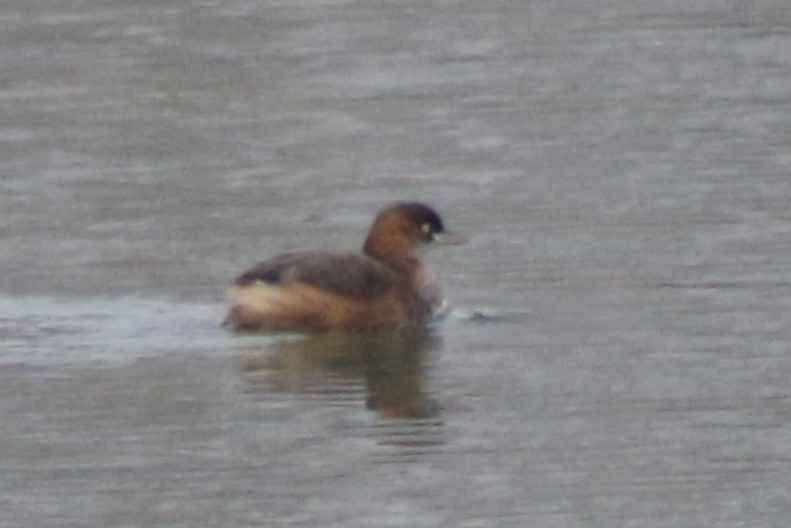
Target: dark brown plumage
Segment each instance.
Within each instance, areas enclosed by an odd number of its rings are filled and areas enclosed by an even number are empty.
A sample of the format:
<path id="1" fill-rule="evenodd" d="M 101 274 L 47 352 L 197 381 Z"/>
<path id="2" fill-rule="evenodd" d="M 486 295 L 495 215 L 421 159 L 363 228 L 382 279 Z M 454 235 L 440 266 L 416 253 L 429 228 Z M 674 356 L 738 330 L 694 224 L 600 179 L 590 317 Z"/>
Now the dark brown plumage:
<path id="1" fill-rule="evenodd" d="M 282 254 L 257 265 L 240 275 L 227 293 L 232 304 L 225 322 L 230 327 L 239 330 L 287 331 L 324 330 L 332 328 L 360 329 L 407 324 L 423 324 L 441 302 L 439 288 L 430 281 L 418 257 L 418 251 L 421 246 L 441 241 L 445 231 L 442 220 L 429 206 L 413 202 L 401 202 L 385 207 L 375 218 L 363 247 L 363 254 L 326 251 L 309 251 Z M 460 239 L 452 239 L 445 242 L 460 243 Z"/>

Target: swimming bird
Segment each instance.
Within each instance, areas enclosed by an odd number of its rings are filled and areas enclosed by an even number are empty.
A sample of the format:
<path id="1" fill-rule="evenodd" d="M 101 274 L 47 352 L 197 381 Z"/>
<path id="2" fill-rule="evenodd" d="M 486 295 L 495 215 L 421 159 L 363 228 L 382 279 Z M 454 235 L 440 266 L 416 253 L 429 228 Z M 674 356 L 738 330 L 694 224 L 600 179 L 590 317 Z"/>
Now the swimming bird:
<path id="1" fill-rule="evenodd" d="M 429 321 L 443 303 L 439 287 L 424 267 L 419 258 L 421 251 L 431 245 L 464 243 L 464 239 L 447 232 L 439 215 L 429 206 L 416 202 L 397 202 L 384 207 L 375 217 L 362 248 L 363 253 L 314 250 L 281 254 L 259 264 L 242 273 L 227 291 L 230 307 L 224 325 L 235 330 L 262 331 L 318 331 L 336 329 L 360 330 L 405 325 L 421 325 Z"/>

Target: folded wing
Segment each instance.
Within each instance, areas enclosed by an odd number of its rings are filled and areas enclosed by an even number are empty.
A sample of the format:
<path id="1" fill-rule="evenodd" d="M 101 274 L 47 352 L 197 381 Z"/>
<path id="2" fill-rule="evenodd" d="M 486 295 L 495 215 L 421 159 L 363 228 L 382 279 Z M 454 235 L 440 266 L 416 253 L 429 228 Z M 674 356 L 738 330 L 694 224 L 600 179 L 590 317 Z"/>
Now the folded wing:
<path id="1" fill-rule="evenodd" d="M 364 256 L 351 253 L 336 253 L 315 251 L 283 254 L 261 263 L 246 271 L 235 280 L 235 284 L 242 287 L 259 282 L 275 285 L 285 285 L 297 282 L 306 284 L 341 295 L 360 298 L 373 298 L 384 294 L 396 286 L 398 276 L 386 267 Z"/>

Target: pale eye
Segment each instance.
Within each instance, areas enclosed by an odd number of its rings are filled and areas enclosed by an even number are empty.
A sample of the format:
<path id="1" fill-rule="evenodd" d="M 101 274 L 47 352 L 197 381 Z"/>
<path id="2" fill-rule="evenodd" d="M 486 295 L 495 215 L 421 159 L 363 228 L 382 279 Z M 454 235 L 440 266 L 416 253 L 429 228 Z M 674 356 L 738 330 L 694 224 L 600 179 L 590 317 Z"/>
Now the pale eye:
<path id="1" fill-rule="evenodd" d="M 423 223 L 425 224 L 422 224 L 421 229 L 423 233 L 427 234 L 431 233 L 431 225 L 427 223 Z"/>

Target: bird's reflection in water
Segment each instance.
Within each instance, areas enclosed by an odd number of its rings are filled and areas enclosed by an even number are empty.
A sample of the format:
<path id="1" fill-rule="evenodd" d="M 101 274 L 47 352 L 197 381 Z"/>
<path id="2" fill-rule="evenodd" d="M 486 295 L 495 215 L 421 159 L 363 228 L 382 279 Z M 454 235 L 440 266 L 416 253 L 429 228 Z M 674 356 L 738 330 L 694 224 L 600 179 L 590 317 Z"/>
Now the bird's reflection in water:
<path id="1" fill-rule="evenodd" d="M 247 390 L 265 395 L 275 392 L 297 392 L 322 402 L 335 404 L 364 402 L 365 407 L 377 414 L 376 435 L 379 443 L 405 449 L 421 449 L 442 443 L 440 430 L 439 407 L 427 389 L 427 374 L 433 354 L 441 348 L 441 341 L 430 329 L 408 327 L 370 332 L 330 332 L 312 335 L 294 340 L 285 339 L 254 350 L 247 349 L 243 355 L 243 374 Z"/>

